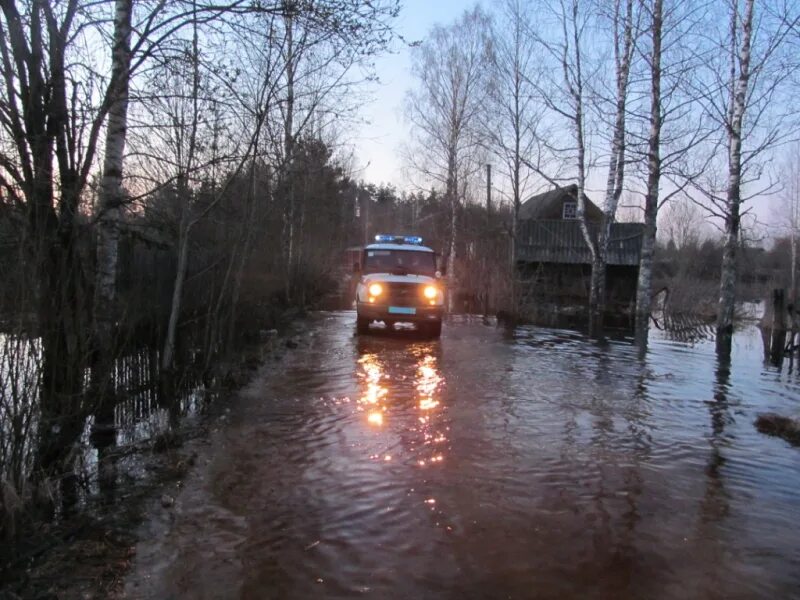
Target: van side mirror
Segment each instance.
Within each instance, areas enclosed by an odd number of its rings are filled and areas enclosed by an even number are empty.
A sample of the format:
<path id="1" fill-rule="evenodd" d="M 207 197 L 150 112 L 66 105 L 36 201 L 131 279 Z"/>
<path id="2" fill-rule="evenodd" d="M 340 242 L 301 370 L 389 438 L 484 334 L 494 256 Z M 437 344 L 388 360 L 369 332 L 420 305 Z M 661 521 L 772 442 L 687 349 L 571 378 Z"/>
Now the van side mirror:
<path id="1" fill-rule="evenodd" d="M 361 265 L 357 262 L 355 263 L 353 263 L 353 273 L 356 274 L 360 273 L 361 269 Z"/>

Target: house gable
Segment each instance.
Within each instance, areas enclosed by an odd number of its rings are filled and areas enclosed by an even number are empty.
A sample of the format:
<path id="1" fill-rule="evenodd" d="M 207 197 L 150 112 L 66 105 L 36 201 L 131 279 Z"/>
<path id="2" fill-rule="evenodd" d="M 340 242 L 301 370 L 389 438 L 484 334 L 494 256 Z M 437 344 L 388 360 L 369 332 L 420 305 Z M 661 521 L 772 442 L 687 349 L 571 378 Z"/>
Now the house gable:
<path id="1" fill-rule="evenodd" d="M 521 205 L 519 216 L 520 220 L 568 220 L 577 219 L 577 185 L 573 184 L 565 187 L 557 187 L 552 190 L 533 196 Z M 583 196 L 586 215 L 588 221 L 595 221 L 599 222 L 602 218 L 602 210 L 584 194 Z"/>

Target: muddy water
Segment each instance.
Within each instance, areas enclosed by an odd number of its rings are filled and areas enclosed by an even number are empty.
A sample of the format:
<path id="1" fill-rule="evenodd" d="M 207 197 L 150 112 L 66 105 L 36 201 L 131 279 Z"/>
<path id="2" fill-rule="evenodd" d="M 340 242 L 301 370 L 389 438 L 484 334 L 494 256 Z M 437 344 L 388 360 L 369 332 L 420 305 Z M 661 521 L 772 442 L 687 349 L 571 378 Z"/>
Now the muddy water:
<path id="1" fill-rule="evenodd" d="M 231 409 L 231 417 L 199 452 L 197 469 L 177 493 L 174 509 L 158 510 L 147 526 L 125 594 L 132 598 L 800 598 L 800 450 L 754 431 L 754 415 L 767 409 L 796 414 L 800 408 L 800 377 L 762 366 L 759 340 L 751 331 L 736 338 L 732 366 L 717 364 L 711 341 L 689 345 L 657 338 L 644 359 L 626 341 L 598 344 L 571 332 L 530 328 L 513 333 L 467 321 L 447 325 L 441 341 L 424 341 L 407 334 L 353 337 L 353 313 L 322 314 L 312 328 L 309 346 L 266 368 Z"/>

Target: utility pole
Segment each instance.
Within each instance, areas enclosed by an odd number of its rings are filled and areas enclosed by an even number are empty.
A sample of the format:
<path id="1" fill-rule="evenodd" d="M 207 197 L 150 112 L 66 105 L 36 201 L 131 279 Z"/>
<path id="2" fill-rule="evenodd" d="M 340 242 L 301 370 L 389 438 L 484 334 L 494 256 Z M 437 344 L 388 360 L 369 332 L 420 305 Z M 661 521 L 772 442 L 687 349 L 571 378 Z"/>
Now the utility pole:
<path id="1" fill-rule="evenodd" d="M 491 164 L 486 164 L 487 180 L 486 201 L 487 219 L 487 224 L 490 224 L 491 206 Z"/>
<path id="2" fill-rule="evenodd" d="M 363 226 L 364 244 L 365 246 L 370 243 L 369 236 L 369 208 L 370 198 L 368 193 L 362 193 L 361 196 L 363 200 L 363 208 L 362 212 L 363 218 Z"/>

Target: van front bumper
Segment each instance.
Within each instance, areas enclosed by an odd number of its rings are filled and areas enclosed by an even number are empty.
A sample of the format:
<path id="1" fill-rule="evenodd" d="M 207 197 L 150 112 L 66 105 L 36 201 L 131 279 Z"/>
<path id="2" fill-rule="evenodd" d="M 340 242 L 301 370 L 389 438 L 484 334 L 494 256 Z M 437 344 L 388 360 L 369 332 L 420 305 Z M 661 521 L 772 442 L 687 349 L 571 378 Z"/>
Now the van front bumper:
<path id="1" fill-rule="evenodd" d="M 402 309 L 407 309 L 414 308 L 415 314 L 410 314 L 390 312 L 390 306 L 361 303 L 357 303 L 357 316 L 362 319 L 388 321 L 418 322 L 441 321 L 444 313 L 444 306 L 432 306 L 398 307 Z"/>

